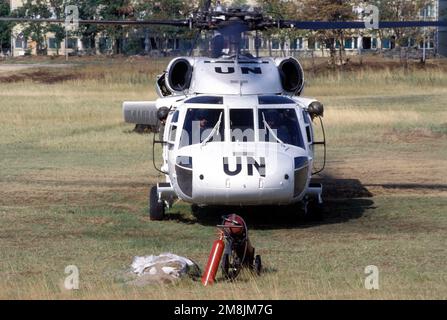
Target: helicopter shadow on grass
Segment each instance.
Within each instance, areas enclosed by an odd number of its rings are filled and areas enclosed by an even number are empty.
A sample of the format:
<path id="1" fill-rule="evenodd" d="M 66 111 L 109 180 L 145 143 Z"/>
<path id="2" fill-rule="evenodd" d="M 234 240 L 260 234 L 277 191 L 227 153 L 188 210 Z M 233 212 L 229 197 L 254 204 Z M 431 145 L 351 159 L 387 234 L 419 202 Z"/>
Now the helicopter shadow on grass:
<path id="1" fill-rule="evenodd" d="M 340 179 L 327 174 L 312 180 L 315 182 L 319 182 L 323 184 L 323 205 L 318 208 L 310 202 L 307 215 L 299 204 L 284 206 L 209 206 L 196 208 L 193 212 L 194 220 L 186 219 L 183 214 L 174 211 L 169 214 L 169 219 L 178 221 L 184 223 L 197 223 L 208 226 L 215 226 L 221 222 L 223 215 L 234 213 L 242 216 L 245 220 L 249 229 L 267 230 L 270 229 L 282 229 L 305 228 L 322 225 L 341 223 L 362 217 L 366 210 L 375 209 L 374 202 L 372 199 L 372 195 L 358 179 Z"/>

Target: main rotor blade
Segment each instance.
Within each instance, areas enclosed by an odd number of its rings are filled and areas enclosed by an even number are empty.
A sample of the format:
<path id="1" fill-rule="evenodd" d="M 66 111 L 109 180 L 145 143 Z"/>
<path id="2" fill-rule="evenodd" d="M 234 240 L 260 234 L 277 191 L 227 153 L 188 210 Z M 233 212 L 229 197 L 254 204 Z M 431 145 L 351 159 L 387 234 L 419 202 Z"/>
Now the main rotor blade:
<path id="1" fill-rule="evenodd" d="M 276 25 L 282 28 L 290 28 L 306 30 L 317 30 L 340 29 L 365 29 L 370 27 L 366 25 L 364 21 L 355 21 L 337 22 L 315 21 L 300 21 L 282 20 Z M 427 27 L 443 27 L 447 26 L 447 21 L 379 21 L 379 29 L 394 28 L 404 28 Z"/>
<path id="2" fill-rule="evenodd" d="M 109 25 L 155 25 L 170 26 L 185 27 L 189 27 L 190 23 L 190 20 L 83 20 L 78 20 L 80 24 L 86 24 Z M 2 17 L 0 17 L 0 21 L 11 22 L 15 22 L 28 23 L 32 22 L 41 23 L 64 23 L 67 21 L 64 19 L 50 19 L 40 18 L 36 19 L 28 18 Z"/>

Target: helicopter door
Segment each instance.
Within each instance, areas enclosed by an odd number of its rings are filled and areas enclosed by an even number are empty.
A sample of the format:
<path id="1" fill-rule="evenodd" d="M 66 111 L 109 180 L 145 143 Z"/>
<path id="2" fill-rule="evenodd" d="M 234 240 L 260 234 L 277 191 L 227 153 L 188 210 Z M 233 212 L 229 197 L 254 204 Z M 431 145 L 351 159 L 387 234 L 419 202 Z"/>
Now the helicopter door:
<path id="1" fill-rule="evenodd" d="M 163 135 L 163 139 L 156 141 L 154 133 L 153 147 L 152 149 L 153 151 L 153 164 L 156 170 L 165 174 L 167 174 L 169 154 L 174 148 L 178 125 L 179 111 L 175 111 L 171 119 L 168 115 L 168 121 L 165 127 L 161 126 L 160 129 L 164 128 Z M 155 144 L 160 142 L 163 146 L 163 165 L 161 169 L 158 168 L 155 162 Z"/>

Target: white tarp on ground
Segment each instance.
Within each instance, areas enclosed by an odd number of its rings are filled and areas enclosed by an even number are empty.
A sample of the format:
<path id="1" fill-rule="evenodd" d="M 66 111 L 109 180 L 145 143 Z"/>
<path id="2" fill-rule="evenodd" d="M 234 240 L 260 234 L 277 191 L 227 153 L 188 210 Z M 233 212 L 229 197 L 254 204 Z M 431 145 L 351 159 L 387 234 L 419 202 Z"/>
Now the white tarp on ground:
<path id="1" fill-rule="evenodd" d="M 135 256 L 131 265 L 132 272 L 140 276 L 153 276 L 155 281 L 158 279 L 163 280 L 169 280 L 167 279 L 175 280 L 185 275 L 200 276 L 200 270 L 194 262 L 187 258 L 170 253 L 163 253 L 157 256 L 153 255 L 145 256 Z"/>

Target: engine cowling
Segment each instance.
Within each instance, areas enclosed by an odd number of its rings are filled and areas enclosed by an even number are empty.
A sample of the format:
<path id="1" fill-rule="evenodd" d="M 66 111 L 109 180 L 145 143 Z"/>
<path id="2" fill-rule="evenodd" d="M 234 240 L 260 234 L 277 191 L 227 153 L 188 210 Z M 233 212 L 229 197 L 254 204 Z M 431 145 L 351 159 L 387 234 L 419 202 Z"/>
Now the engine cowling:
<path id="1" fill-rule="evenodd" d="M 165 82 L 167 87 L 171 92 L 176 93 L 183 93 L 184 91 L 189 89 L 191 82 L 193 68 L 192 65 L 192 61 L 187 58 L 182 57 L 172 60 L 169 64 L 166 73 L 165 78 Z"/>
<path id="2" fill-rule="evenodd" d="M 127 123 L 155 126 L 158 124 L 158 119 L 156 103 L 155 101 L 125 101 L 122 106 L 124 121 Z"/>
<path id="3" fill-rule="evenodd" d="M 302 67 L 298 60 L 292 57 L 287 58 L 275 59 L 276 64 L 278 68 L 280 74 L 281 82 L 284 91 L 298 95 L 300 95 L 304 87 L 304 72 Z"/>

